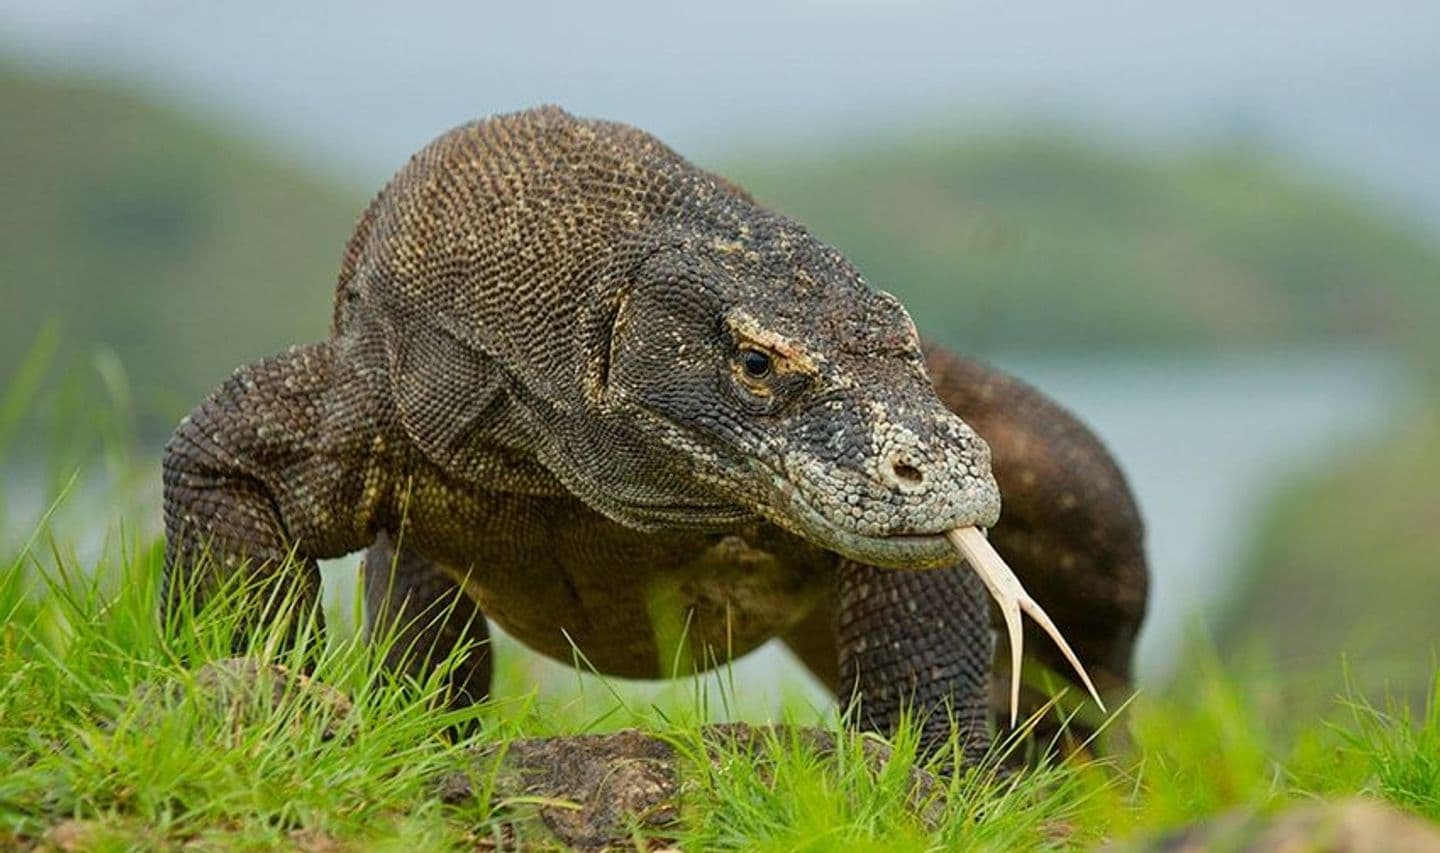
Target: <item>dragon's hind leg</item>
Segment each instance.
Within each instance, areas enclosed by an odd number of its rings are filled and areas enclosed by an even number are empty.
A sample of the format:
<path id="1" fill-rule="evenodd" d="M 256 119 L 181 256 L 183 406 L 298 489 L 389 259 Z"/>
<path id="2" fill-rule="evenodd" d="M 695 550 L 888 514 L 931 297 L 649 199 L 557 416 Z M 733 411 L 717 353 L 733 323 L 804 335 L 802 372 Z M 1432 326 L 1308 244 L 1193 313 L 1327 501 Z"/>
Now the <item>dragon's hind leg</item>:
<path id="1" fill-rule="evenodd" d="M 489 695 L 492 671 L 489 635 L 485 616 L 450 573 L 414 549 L 396 541 L 383 531 L 366 552 L 362 567 L 365 603 L 367 637 L 386 644 L 385 666 L 393 672 L 423 681 L 458 648 L 461 656 L 448 678 L 450 707 L 462 707 L 483 701 Z"/>

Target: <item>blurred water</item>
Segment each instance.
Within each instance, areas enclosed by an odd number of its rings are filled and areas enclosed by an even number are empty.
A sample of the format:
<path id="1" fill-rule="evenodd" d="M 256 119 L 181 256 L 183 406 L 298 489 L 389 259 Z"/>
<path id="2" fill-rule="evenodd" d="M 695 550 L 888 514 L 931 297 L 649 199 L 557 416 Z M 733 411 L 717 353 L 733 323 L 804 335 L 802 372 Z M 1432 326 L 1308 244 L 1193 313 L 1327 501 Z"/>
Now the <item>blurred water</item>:
<path id="1" fill-rule="evenodd" d="M 1234 585 L 1260 509 L 1282 477 L 1350 454 L 1383 438 L 1383 426 L 1403 410 L 1409 385 L 1399 366 L 1372 353 L 1353 351 L 1295 352 L 1200 361 L 1171 357 L 1079 362 L 1003 360 L 1003 365 L 1050 393 L 1092 425 L 1118 457 L 1137 495 L 1147 524 L 1152 583 L 1150 609 L 1140 643 L 1138 666 L 1142 680 L 1167 675 L 1184 633 L 1214 611 Z"/>
<path id="2" fill-rule="evenodd" d="M 1380 440 L 1384 425 L 1402 414 L 1410 387 L 1406 376 L 1395 363 L 1372 353 L 1349 350 L 1283 352 L 1211 360 L 1172 356 L 1068 360 L 1001 358 L 997 362 L 1051 394 L 1089 422 L 1108 443 L 1132 482 L 1147 522 L 1153 582 L 1149 615 L 1140 643 L 1138 664 L 1142 680 L 1157 680 L 1169 672 L 1184 633 L 1219 607 L 1239 572 L 1256 517 L 1271 489 L 1286 475 Z M 56 537 L 86 565 L 117 535 L 111 494 L 81 482 L 63 506 L 55 523 Z M 824 704 L 823 695 L 784 650 L 772 644 L 734 666 L 733 679 L 744 686 L 746 707 L 775 707 L 783 693 L 797 690 Z M 30 531 L 46 507 L 33 477 L 7 477 L 9 487 L 0 492 L 8 542 Z M 326 563 L 327 595 L 345 612 L 354 589 L 357 557 Z M 131 534 L 159 533 L 157 476 L 137 483 L 138 498 L 144 518 L 126 518 Z M 568 667 L 538 660 L 530 670 L 534 678 L 559 690 L 572 689 L 576 679 Z"/>

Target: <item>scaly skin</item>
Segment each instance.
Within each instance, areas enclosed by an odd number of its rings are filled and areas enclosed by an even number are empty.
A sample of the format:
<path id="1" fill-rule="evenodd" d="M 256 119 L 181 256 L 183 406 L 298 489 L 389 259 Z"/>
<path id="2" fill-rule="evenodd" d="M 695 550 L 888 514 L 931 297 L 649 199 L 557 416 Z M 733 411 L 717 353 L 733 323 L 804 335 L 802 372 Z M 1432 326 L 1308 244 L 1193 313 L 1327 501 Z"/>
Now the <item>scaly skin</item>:
<path id="1" fill-rule="evenodd" d="M 331 339 L 243 367 L 179 426 L 165 454 L 166 605 L 202 603 L 215 581 L 242 569 L 269 583 L 296 585 L 303 605 L 318 599 L 318 560 L 368 548 L 364 570 L 370 630 L 396 628 L 402 640 L 389 665 L 419 671 L 466 639 L 482 643 L 454 676 L 454 702 L 479 701 L 489 690 L 488 618 L 542 653 L 570 662 L 576 646 L 600 672 L 643 679 L 709 667 L 780 636 L 844 699 L 859 698 L 856 724 L 888 730 L 907 706 L 927 717 L 927 745 L 940 744 L 954 719 L 972 755 L 988 744 L 992 642 L 986 593 L 942 536 L 954 526 L 993 527 L 997 543 L 1103 684 L 1123 686 L 1146 594 L 1140 522 L 1123 479 L 1097 441 L 1070 416 L 998 371 L 922 346 L 902 306 L 868 285 L 838 253 L 638 130 L 545 108 L 471 123 L 438 138 L 401 170 L 364 213 L 342 260 Z M 256 623 L 275 618 L 257 603 Z"/>

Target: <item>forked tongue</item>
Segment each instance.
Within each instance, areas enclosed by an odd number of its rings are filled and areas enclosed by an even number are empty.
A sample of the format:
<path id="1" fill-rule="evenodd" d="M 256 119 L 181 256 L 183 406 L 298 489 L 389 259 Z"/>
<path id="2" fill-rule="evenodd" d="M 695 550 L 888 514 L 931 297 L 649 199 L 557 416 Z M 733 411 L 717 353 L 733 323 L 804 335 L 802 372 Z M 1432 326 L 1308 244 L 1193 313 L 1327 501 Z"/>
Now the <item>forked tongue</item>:
<path id="1" fill-rule="evenodd" d="M 952 529 L 945 535 L 980 577 L 999 606 L 1007 626 L 1011 650 L 1012 670 L 1010 704 L 1012 729 L 1017 722 L 1023 651 L 1022 610 L 1030 615 L 1054 641 L 1079 676 L 1084 685 L 1103 711 L 1105 706 L 1084 668 L 1056 626 L 1040 606 L 1025 590 L 1017 577 L 989 543 L 983 532 L 974 526 Z"/>

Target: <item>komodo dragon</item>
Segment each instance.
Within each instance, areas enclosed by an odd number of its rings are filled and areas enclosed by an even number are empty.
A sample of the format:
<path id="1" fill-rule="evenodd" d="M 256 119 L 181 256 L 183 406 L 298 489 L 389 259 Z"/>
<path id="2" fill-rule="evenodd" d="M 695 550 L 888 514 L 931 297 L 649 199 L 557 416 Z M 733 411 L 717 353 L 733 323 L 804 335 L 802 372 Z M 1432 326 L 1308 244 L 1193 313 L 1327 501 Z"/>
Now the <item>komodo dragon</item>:
<path id="1" fill-rule="evenodd" d="M 296 584 L 302 605 L 319 600 L 318 560 L 369 548 L 362 564 L 369 629 L 400 632 L 390 665 L 418 674 L 465 641 L 477 642 L 450 679 L 454 703 L 486 697 L 492 673 L 486 619 L 547 656 L 570 662 L 576 647 L 599 672 L 635 679 L 715 666 L 778 636 L 842 699 L 859 698 L 858 726 L 887 731 L 908 707 L 923 717 L 922 742 L 935 747 L 956 727 L 970 756 L 990 744 L 993 641 L 987 591 L 944 537 L 954 527 L 993 528 L 993 542 L 1059 624 L 1103 689 L 1123 687 L 1147 594 L 1141 523 L 1125 481 L 1099 442 L 1072 417 L 1026 385 L 990 367 L 923 345 L 902 305 L 868 284 L 837 251 L 640 130 L 548 107 L 475 121 L 444 134 L 414 156 L 363 212 L 340 264 L 331 338 L 242 367 L 179 425 L 164 455 L 165 609 L 199 606 L 216 583 L 241 571 L 262 589 Z M 1059 670 L 1059 653 L 1047 642 L 1037 656 Z"/>

